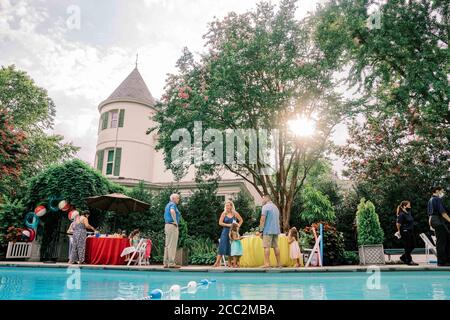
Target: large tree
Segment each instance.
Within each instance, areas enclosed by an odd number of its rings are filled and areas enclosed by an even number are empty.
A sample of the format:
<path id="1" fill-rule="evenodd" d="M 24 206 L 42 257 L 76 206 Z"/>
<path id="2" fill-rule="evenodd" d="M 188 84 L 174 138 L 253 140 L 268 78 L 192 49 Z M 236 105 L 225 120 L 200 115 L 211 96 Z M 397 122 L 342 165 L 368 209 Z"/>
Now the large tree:
<path id="1" fill-rule="evenodd" d="M 448 45 L 450 26 L 450 14 L 448 1 L 407 0 L 391 0 L 382 5 L 373 14 L 369 14 L 369 7 L 376 5 L 379 1 L 367 0 L 333 0 L 319 11 L 315 17 L 317 21 L 315 32 L 316 41 L 321 48 L 327 60 L 334 68 L 342 70 L 347 84 L 357 90 L 361 99 L 355 101 L 355 105 L 359 107 L 359 111 L 373 115 L 379 113 L 389 115 L 396 120 L 396 125 L 405 125 L 411 134 L 417 134 L 432 140 L 450 136 L 450 88 L 448 80 L 450 64 L 450 51 Z M 368 24 L 369 17 L 378 20 L 371 28 Z"/>
<path id="2" fill-rule="evenodd" d="M 26 178 L 34 175 L 48 165 L 61 162 L 72 157 L 79 148 L 72 145 L 72 143 L 65 143 L 62 136 L 47 133 L 53 128 L 55 114 L 56 112 L 54 103 L 47 93 L 46 90 L 36 85 L 26 72 L 18 70 L 13 66 L 1 67 L 0 72 L 0 112 L 7 115 L 14 124 L 15 129 L 24 134 L 24 143 L 28 151 L 27 155 L 23 158 L 21 176 L 13 181 L 2 181 L 3 192 L 10 192 L 14 193 L 17 185 Z"/>
<path id="3" fill-rule="evenodd" d="M 166 166 L 179 176 L 185 174 L 193 159 L 202 161 L 198 173 L 213 172 L 225 168 L 250 183 L 260 194 L 270 193 L 281 214 L 283 227 L 288 229 L 293 200 L 300 192 L 307 176 L 316 161 L 322 157 L 334 126 L 343 114 L 344 108 L 339 96 L 333 91 L 335 84 L 328 63 L 312 38 L 313 27 L 308 20 L 299 21 L 295 19 L 296 0 L 283 0 L 277 10 L 270 3 L 260 2 L 255 10 L 243 14 L 229 13 L 224 19 L 211 22 L 205 36 L 207 49 L 197 61 L 189 50 L 185 49 L 177 64 L 178 73 L 169 75 L 164 96 L 158 105 L 159 111 L 154 118 L 158 125 L 148 133 L 156 129 L 159 136 L 157 148 L 164 150 Z M 208 129 L 218 129 L 226 136 L 227 130 L 252 129 L 259 134 L 264 128 L 275 138 L 268 146 L 278 160 L 272 167 L 273 171 L 270 175 L 262 169 L 267 168 L 267 164 L 259 154 L 254 164 L 249 161 L 254 152 L 248 138 L 243 138 L 245 147 L 238 150 L 227 141 L 226 145 L 214 149 L 213 156 L 220 159 L 213 164 L 203 157 L 198 145 L 190 146 L 196 121 L 201 122 L 203 134 Z M 287 129 L 288 120 L 294 119 L 299 115 L 317 120 L 314 135 L 306 139 L 298 139 Z M 185 137 L 183 141 L 187 141 L 188 161 L 178 161 L 172 158 L 172 152 L 179 141 L 172 141 L 172 134 L 179 128 L 185 128 L 190 135 Z M 231 159 L 235 160 L 240 155 L 244 155 L 247 161 L 231 163 L 223 160 L 222 153 L 226 153 L 232 149 Z M 257 135 L 259 151 L 264 152 L 261 138 Z M 214 138 L 204 138 L 205 142 L 212 142 Z M 279 134 L 275 135 L 275 128 Z"/>
<path id="4" fill-rule="evenodd" d="M 21 172 L 23 162 L 28 152 L 24 143 L 25 136 L 23 132 L 15 128 L 11 118 L 6 111 L 0 110 L 0 180 L 4 181 L 17 178 Z M 0 186 L 0 192 L 4 192 L 2 183 Z"/>
<path id="5" fill-rule="evenodd" d="M 347 86 L 357 92 L 358 98 L 354 102 L 357 117 L 348 119 L 350 137 L 347 144 L 337 149 L 349 168 L 345 174 L 356 183 L 358 195 L 371 199 L 376 204 L 389 246 L 398 244 L 394 237 L 395 208 L 401 200 L 412 200 L 420 233 L 427 230 L 425 208 L 431 186 L 438 184 L 449 185 L 449 164 L 450 122 L 449 113 L 450 87 L 447 79 L 450 65 L 450 53 L 448 49 L 449 27 L 449 8 L 448 1 L 391 0 L 380 6 L 371 16 L 376 22 L 368 26 L 369 10 L 377 1 L 359 0 L 339 0 L 330 2 L 319 10 L 315 18 L 318 22 L 315 32 L 317 42 L 334 68 L 341 70 Z"/>

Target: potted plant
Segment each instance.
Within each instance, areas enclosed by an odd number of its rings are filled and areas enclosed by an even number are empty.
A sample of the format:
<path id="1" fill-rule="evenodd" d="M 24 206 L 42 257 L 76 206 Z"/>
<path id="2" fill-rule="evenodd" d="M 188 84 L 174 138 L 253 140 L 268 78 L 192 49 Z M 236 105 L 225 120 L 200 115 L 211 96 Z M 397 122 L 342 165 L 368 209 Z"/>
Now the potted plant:
<path id="1" fill-rule="evenodd" d="M 371 201 L 366 201 L 363 197 L 358 206 L 356 217 L 359 256 L 360 260 L 360 264 L 364 265 L 371 264 L 385 264 L 383 245 L 384 233 L 380 225 L 379 218 L 375 211 L 375 207 Z"/>

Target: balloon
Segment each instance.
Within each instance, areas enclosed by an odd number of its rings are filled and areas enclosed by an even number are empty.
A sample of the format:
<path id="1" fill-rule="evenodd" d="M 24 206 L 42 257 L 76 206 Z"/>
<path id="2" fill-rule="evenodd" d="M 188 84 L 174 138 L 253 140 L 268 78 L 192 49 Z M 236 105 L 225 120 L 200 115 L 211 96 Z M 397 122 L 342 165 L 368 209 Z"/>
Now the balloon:
<path id="1" fill-rule="evenodd" d="M 39 205 L 41 206 L 36 207 L 34 213 L 35 211 L 36 216 L 41 217 L 46 214 L 47 210 L 46 209 L 43 205 Z"/>
<path id="2" fill-rule="evenodd" d="M 59 200 L 59 199 L 53 196 L 50 196 L 48 200 L 48 208 L 53 212 L 58 212 L 59 210 L 58 206 Z"/>
<path id="3" fill-rule="evenodd" d="M 39 222 L 39 217 L 34 214 L 36 213 L 32 212 L 30 212 L 26 214 L 25 219 L 25 223 L 26 227 L 27 227 L 31 229 L 37 229 Z"/>
<path id="4" fill-rule="evenodd" d="M 79 214 L 80 213 L 76 210 L 71 210 L 70 212 L 69 210 L 68 216 L 69 220 L 73 221 Z"/>
<path id="5" fill-rule="evenodd" d="M 22 230 L 22 241 L 30 242 L 34 241 L 36 233 L 35 232 L 33 229 L 27 229 L 29 228 Z"/>
<path id="6" fill-rule="evenodd" d="M 70 205 L 67 201 L 63 200 L 59 202 L 58 207 L 60 210 L 64 211 L 68 211 L 70 209 Z"/>

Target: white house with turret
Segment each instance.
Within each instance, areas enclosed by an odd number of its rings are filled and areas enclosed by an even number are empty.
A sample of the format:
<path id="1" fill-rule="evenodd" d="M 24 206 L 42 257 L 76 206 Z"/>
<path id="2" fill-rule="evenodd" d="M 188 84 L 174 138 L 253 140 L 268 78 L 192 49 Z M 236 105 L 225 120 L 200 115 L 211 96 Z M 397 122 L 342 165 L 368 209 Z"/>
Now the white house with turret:
<path id="1" fill-rule="evenodd" d="M 156 125 L 152 119 L 156 111 L 155 106 L 155 101 L 136 66 L 132 71 L 110 96 L 99 104 L 98 108 L 100 115 L 94 167 L 111 180 L 125 186 L 136 186 L 141 180 L 149 190 L 159 190 L 171 185 L 177 186 L 183 196 L 188 196 L 194 192 L 196 187 L 193 169 L 180 181 L 176 181 L 171 171 L 165 168 L 162 151 L 155 150 L 158 138 L 156 132 L 147 135 L 146 131 Z M 240 191 L 244 191 L 254 199 L 256 203 L 260 203 L 260 197 L 252 185 L 241 178 L 228 171 L 224 171 L 219 182 L 218 196 L 224 199 L 232 198 Z"/>

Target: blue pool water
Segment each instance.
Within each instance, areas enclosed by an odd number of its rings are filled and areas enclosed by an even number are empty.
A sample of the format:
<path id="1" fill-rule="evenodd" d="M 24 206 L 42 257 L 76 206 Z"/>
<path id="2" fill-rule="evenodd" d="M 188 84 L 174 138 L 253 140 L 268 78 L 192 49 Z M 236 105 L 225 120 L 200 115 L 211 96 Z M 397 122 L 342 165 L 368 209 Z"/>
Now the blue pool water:
<path id="1" fill-rule="evenodd" d="M 0 267 L 0 300 L 19 299 L 37 300 L 42 299 L 58 300 L 63 299 L 87 300 L 110 299 L 139 299 L 149 295 L 152 290 L 158 288 L 167 291 L 174 283 L 185 287 L 189 281 L 199 281 L 204 278 L 217 280 L 208 286 L 198 288 L 196 293 L 182 293 L 180 299 L 189 299 L 224 300 L 255 299 L 269 300 L 276 299 L 381 299 L 385 300 L 412 299 L 437 300 L 450 298 L 450 272 L 442 271 L 434 271 L 380 272 L 379 287 L 372 287 L 378 283 L 365 272 L 269 273 L 221 273 L 134 271 L 81 269 L 80 278 L 81 289 L 74 287 L 75 282 L 66 268 L 44 268 Z"/>

